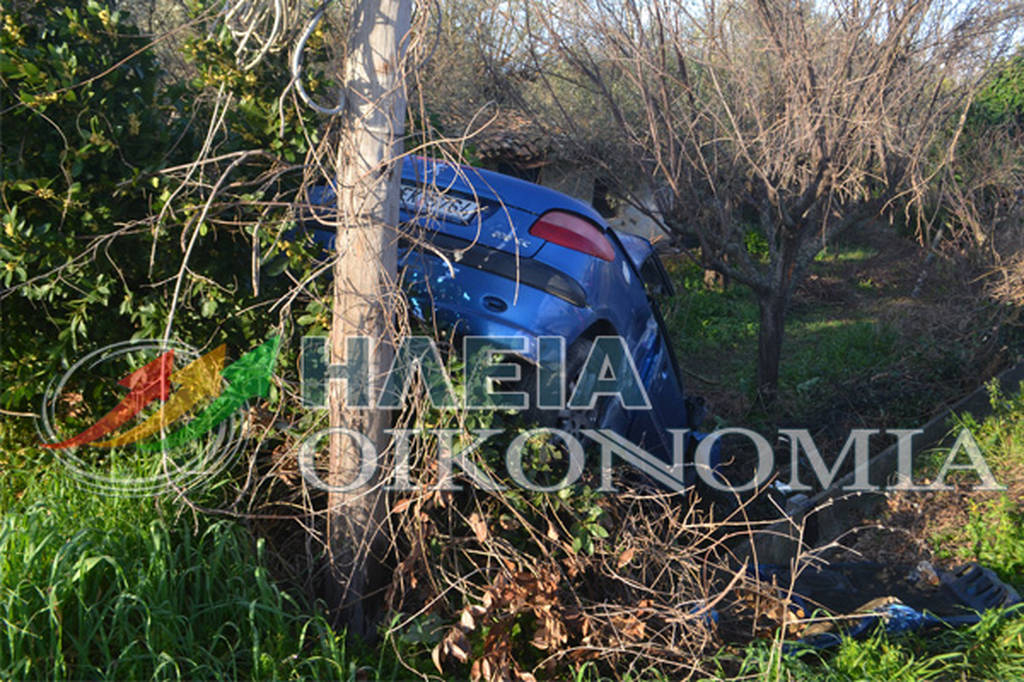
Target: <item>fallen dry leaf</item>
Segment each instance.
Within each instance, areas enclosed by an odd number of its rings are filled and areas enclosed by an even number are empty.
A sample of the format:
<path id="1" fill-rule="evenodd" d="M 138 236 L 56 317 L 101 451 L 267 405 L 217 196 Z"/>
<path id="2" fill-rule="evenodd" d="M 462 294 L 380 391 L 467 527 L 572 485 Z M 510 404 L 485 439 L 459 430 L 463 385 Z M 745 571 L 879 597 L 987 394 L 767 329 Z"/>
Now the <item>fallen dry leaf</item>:
<path id="1" fill-rule="evenodd" d="M 469 517 L 468 522 L 475 535 L 478 542 L 482 543 L 486 541 L 489 535 L 486 522 L 482 518 L 477 512 L 473 512 Z"/>
<path id="2" fill-rule="evenodd" d="M 460 618 L 460 627 L 467 631 L 471 631 L 475 629 L 476 625 L 473 617 L 468 608 L 462 611 Z"/>
<path id="3" fill-rule="evenodd" d="M 431 653 L 431 657 L 434 664 L 440 673 L 443 673 L 443 669 L 441 663 L 441 650 L 442 644 L 440 643 L 435 646 Z"/>
<path id="4" fill-rule="evenodd" d="M 612 623 L 618 634 L 627 640 L 632 641 L 638 641 L 644 638 L 645 632 L 645 623 L 632 615 L 618 616 L 612 618 Z"/>
<path id="5" fill-rule="evenodd" d="M 460 662 L 465 663 L 468 659 L 469 644 L 464 634 L 460 631 L 452 631 L 448 637 L 448 652 Z"/>

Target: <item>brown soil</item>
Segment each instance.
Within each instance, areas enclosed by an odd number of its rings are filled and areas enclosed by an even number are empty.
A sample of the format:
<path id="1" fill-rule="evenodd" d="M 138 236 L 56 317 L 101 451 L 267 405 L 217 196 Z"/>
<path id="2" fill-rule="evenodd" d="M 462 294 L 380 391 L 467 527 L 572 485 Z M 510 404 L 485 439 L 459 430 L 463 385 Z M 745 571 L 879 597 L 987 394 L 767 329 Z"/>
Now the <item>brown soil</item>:
<path id="1" fill-rule="evenodd" d="M 851 428 L 916 428 L 1011 364 L 1019 352 L 1006 346 L 1000 332 L 1001 313 L 992 307 L 979 271 L 955 253 L 929 257 L 919 245 L 880 225 L 854 234 L 847 245 L 874 254 L 858 260 L 827 256 L 818 263 L 794 295 L 789 316 L 822 315 L 839 319 L 874 319 L 895 332 L 897 350 L 889 365 L 868 375 L 853 377 L 811 408 L 785 396 L 756 430 L 778 425 L 813 426 L 812 433 L 826 460 L 841 448 Z M 888 563 L 913 564 L 925 559 L 940 567 L 956 560 L 940 560 L 928 539 L 952 535 L 968 522 L 968 499 L 977 502 L 987 495 L 961 489 L 940 493 L 890 493 L 882 512 L 863 521 L 865 529 L 845 539 L 847 549 L 832 556 L 846 561 L 858 558 Z M 745 395 L 715 379 L 714 365 L 702 364 L 703 375 L 690 385 L 708 397 L 714 412 L 732 424 L 748 424 L 756 409 Z M 1003 481 L 1012 496 L 1024 499 L 1024 473 L 1018 472 Z M 776 462 L 788 461 L 788 450 L 777 452 Z"/>
<path id="2" fill-rule="evenodd" d="M 923 560 L 930 562 L 936 567 L 949 569 L 971 559 L 970 548 L 956 543 L 956 539 L 968 523 L 970 505 L 977 505 L 996 498 L 1000 493 L 975 491 L 968 487 L 956 486 L 955 490 L 947 492 L 888 493 L 885 507 L 877 514 L 863 520 L 864 529 L 851 537 L 845 544 L 846 549 L 833 554 L 830 559 L 850 561 L 858 558 L 885 563 L 916 563 Z M 1018 467 L 997 474 L 997 480 L 1007 488 L 1006 493 L 1019 507 L 1024 501 L 1024 470 Z"/>
<path id="3" fill-rule="evenodd" d="M 935 415 L 964 394 L 976 388 L 1013 362 L 1015 353 L 998 343 L 999 318 L 992 312 L 977 270 L 970 267 L 964 259 L 948 256 L 928 259 L 923 250 L 911 241 L 897 238 L 888 230 L 874 229 L 858 234 L 856 243 L 877 250 L 877 255 L 860 262 L 833 262 L 825 275 L 809 279 L 796 296 L 800 304 L 811 306 L 841 301 L 848 315 L 861 314 L 877 316 L 898 332 L 901 346 L 931 341 L 937 354 L 956 345 L 966 350 L 960 371 L 952 375 L 930 376 L 900 361 L 887 374 L 899 376 L 905 385 L 934 399 L 922 406 L 919 424 Z M 916 563 L 924 559 L 944 568 L 963 561 L 942 556 L 933 539 L 956 536 L 967 524 L 969 505 L 998 495 L 958 486 L 953 491 L 928 493 L 889 493 L 884 508 L 871 518 L 862 519 L 866 529 L 855 534 L 845 543 L 849 550 L 836 556 L 847 561 L 855 557 L 886 563 Z M 1002 472 L 999 478 L 1010 496 L 1019 501 L 1024 499 L 1024 471 L 1018 468 Z M 855 284 L 870 279 L 882 295 L 864 295 Z M 880 401 L 874 414 L 885 413 L 886 405 Z M 867 387 L 884 377 L 875 376 L 867 379 Z M 919 296 L 911 296 L 917 287 Z"/>

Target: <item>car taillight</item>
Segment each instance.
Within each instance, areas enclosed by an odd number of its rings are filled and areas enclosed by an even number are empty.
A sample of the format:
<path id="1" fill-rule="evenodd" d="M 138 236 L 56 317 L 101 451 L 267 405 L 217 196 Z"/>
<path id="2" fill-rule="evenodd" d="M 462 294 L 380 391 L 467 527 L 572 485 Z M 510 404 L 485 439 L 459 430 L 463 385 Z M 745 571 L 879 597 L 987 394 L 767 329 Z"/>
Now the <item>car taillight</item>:
<path id="1" fill-rule="evenodd" d="M 614 260 L 615 253 L 610 242 L 595 225 L 580 217 L 559 211 L 552 211 L 541 216 L 528 231 L 531 235 L 571 249 L 610 261 Z"/>

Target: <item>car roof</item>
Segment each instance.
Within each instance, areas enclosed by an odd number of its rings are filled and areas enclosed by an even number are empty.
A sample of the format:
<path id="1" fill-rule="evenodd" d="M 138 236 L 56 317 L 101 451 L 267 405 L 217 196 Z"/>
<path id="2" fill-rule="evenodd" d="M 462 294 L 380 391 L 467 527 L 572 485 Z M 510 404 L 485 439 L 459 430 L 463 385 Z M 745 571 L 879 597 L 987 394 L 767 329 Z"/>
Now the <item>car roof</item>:
<path id="1" fill-rule="evenodd" d="M 608 227 L 600 214 L 589 205 L 550 188 L 489 170 L 418 156 L 409 156 L 404 159 L 402 176 L 403 180 L 411 180 L 420 184 L 432 184 L 445 191 L 452 190 L 503 203 L 538 215 L 551 210 L 564 210 L 584 216 L 603 228 Z"/>

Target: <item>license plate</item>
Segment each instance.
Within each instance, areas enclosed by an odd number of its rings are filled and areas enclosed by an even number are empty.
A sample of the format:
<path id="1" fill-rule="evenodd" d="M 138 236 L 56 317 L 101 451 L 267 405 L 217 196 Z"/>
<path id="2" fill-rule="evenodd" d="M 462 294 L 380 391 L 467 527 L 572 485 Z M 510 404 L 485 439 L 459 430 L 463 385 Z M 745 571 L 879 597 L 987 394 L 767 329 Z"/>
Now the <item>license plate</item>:
<path id="1" fill-rule="evenodd" d="M 448 221 L 454 221 L 462 223 L 468 223 L 476 217 L 481 210 L 481 206 L 476 202 L 470 199 L 445 193 L 418 185 L 403 185 L 401 192 L 401 208 L 406 211 L 415 215 L 427 215 Z"/>

